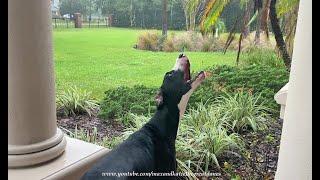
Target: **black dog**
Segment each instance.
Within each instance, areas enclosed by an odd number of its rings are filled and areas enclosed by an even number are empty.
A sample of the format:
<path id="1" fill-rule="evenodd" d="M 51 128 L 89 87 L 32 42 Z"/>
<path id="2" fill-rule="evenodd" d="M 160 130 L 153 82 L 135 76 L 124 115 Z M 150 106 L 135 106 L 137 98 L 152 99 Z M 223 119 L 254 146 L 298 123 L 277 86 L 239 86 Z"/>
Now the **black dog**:
<path id="1" fill-rule="evenodd" d="M 190 80 L 190 66 L 188 58 L 181 54 L 177 60 L 177 62 L 173 70 L 165 74 L 163 83 L 157 96 L 156 95 L 157 106 L 157 110 L 153 117 L 141 129 L 134 133 L 122 143 L 110 152 L 87 172 L 85 174 L 81 179 L 128 179 L 132 178 L 137 179 L 144 179 L 148 178 L 155 179 L 175 179 L 176 177 L 168 174 L 176 172 L 177 164 L 176 165 L 175 143 L 179 122 L 179 110 L 178 105 L 183 95 L 185 95 L 192 87 L 193 80 Z M 166 177 L 159 177 L 157 173 L 168 173 Z M 138 174 L 140 173 L 151 173 L 149 174 Z M 132 173 L 131 175 L 125 173 Z M 146 175 L 143 177 L 140 175 Z M 124 173 L 120 175 L 119 173 Z"/>

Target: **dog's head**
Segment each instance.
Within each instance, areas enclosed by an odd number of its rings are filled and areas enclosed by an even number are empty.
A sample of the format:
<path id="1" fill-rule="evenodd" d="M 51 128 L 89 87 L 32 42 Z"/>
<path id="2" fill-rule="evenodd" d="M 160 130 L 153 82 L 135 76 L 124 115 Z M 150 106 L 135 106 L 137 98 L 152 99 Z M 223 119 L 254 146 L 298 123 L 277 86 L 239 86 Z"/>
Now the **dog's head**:
<path id="1" fill-rule="evenodd" d="M 184 54 L 180 54 L 176 61 L 176 63 L 171 71 L 167 72 L 164 77 L 163 83 L 156 97 L 156 102 L 159 107 L 163 104 L 170 104 L 175 105 L 179 104 L 180 101 L 183 95 L 185 94 L 192 88 L 191 85 L 192 82 L 190 74 L 190 64 L 189 60 Z"/>

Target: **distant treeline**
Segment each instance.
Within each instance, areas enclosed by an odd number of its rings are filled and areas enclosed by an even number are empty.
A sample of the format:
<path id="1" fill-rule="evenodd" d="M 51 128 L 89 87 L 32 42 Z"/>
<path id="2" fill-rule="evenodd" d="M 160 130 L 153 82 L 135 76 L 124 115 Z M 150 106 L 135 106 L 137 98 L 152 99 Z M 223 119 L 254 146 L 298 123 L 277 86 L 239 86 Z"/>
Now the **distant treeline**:
<path id="1" fill-rule="evenodd" d="M 92 19 L 98 16 L 102 18 L 110 16 L 112 17 L 112 26 L 121 27 L 148 28 L 162 29 L 162 0 L 62 0 L 60 4 L 60 11 L 61 15 L 72 14 L 76 12 L 80 12 L 85 21 L 89 20 L 91 15 Z M 169 29 L 179 30 L 186 29 L 185 15 L 182 3 L 183 0 L 168 0 L 168 9 L 167 13 Z M 239 6 L 239 0 L 232 0 L 225 8 L 220 18 L 224 22 L 227 32 L 231 30 L 235 21 L 241 10 Z M 196 22 L 199 23 L 201 17 L 200 10 L 196 17 Z"/>

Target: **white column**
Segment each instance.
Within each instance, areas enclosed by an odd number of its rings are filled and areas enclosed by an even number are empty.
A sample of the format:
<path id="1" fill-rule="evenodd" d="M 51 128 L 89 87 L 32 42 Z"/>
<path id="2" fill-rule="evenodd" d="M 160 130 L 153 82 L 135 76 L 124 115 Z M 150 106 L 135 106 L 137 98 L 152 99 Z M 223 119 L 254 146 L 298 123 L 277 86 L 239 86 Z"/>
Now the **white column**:
<path id="1" fill-rule="evenodd" d="M 284 180 L 305 180 L 312 179 L 312 4 L 311 0 L 300 0 L 298 19 L 294 47 L 290 77 L 284 119 L 279 155 L 278 166 L 275 179 Z"/>
<path id="2" fill-rule="evenodd" d="M 63 152 L 66 145 L 66 141 L 62 132 L 57 128 L 56 121 L 55 92 L 54 70 L 52 56 L 52 36 L 50 0 L 10 0 L 8 6 L 8 116 L 8 167 L 15 167 L 26 166 L 40 163 L 55 158 Z"/>

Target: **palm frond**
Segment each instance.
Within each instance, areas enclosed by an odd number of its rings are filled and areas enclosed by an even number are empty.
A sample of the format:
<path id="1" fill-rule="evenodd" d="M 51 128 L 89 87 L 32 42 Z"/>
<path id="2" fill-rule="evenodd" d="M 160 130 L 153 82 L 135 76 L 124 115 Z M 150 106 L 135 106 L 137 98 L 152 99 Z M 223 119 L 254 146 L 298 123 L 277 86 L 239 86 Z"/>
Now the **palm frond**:
<path id="1" fill-rule="evenodd" d="M 204 32 L 209 30 L 211 26 L 215 24 L 216 23 L 224 8 L 229 2 L 229 0 L 209 0 L 207 4 L 205 6 L 204 12 L 201 19 L 200 24 L 200 30 Z"/>

